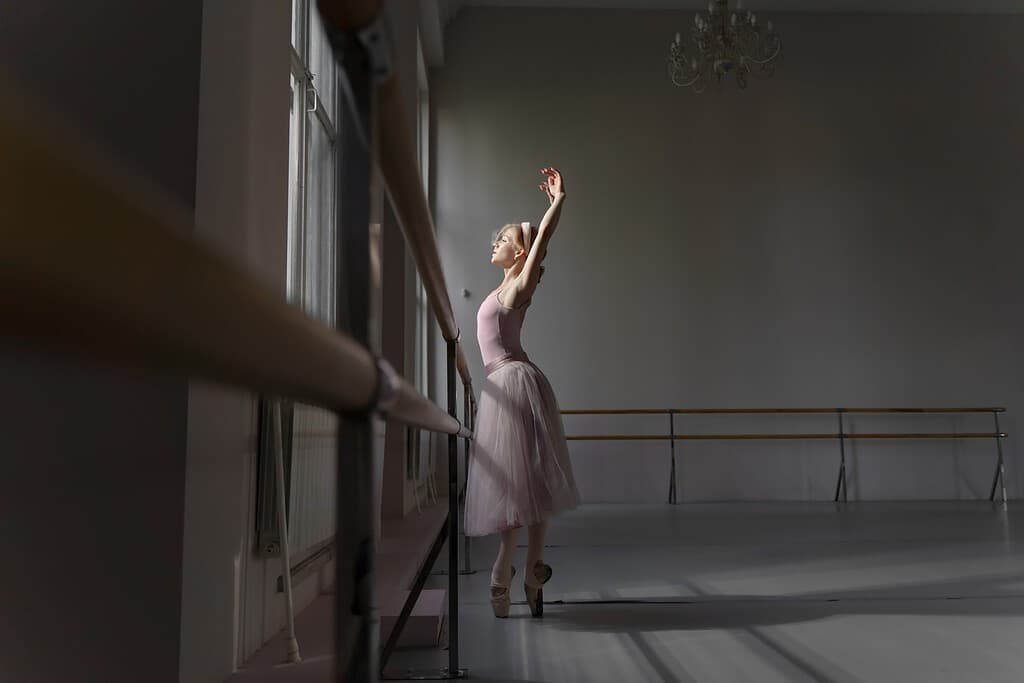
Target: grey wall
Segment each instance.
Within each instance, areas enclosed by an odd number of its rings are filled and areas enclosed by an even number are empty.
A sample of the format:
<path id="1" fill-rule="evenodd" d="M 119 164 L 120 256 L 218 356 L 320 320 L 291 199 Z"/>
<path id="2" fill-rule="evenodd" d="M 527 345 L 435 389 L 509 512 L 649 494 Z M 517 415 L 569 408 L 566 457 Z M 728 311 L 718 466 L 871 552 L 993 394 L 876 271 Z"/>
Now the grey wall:
<path id="1" fill-rule="evenodd" d="M 286 281 L 290 38 L 290 2 L 282 0 L 253 3 L 246 0 L 219 0 L 204 3 L 196 192 L 196 237 L 259 276 L 268 287 L 284 295 Z M 284 599 L 275 590 L 282 563 L 257 552 L 253 518 L 257 437 L 257 397 L 249 392 L 192 379 L 189 384 L 187 460 L 182 568 L 180 679 L 181 683 L 220 683 L 284 624 Z M 303 607 L 318 594 L 318 576 L 294 586 L 296 608 Z"/>
<path id="2" fill-rule="evenodd" d="M 546 201 L 535 187 L 541 166 L 558 165 L 566 175 L 568 200 L 524 334 L 526 348 L 551 379 L 563 408 L 612 407 L 1005 406 L 1011 495 L 1021 491 L 1019 435 L 1024 401 L 1020 349 L 1024 347 L 1024 323 L 1016 313 L 1022 291 L 1018 188 L 1024 154 L 1024 69 L 1013 55 L 1024 24 L 1020 17 L 781 15 L 772 17 L 784 41 L 785 56 L 774 79 L 698 96 L 670 85 L 665 72 L 667 43 L 692 18 L 687 12 L 464 9 L 448 28 L 445 65 L 432 78 L 437 142 L 436 205 L 444 264 L 451 289 L 472 292 L 455 303 L 464 337 L 473 340 L 476 307 L 501 278 L 488 262 L 490 234 L 505 221 L 540 220 Z M 694 442 L 680 445 L 682 500 L 827 499 L 832 495 L 839 450 L 833 442 Z M 993 442 L 859 442 L 851 448 L 851 495 L 856 498 L 970 498 L 987 494 L 996 454 Z M 570 447 L 585 500 L 662 501 L 667 491 L 668 446 L 576 443 Z M 834 431 L 833 420 L 678 419 L 679 431 Z M 992 430 L 991 416 L 967 419 L 905 417 L 854 420 L 853 431 Z M 567 432 L 667 432 L 666 419 L 569 419 Z M 475 377 L 483 377 L 478 352 L 467 344 Z"/>
<path id="3" fill-rule="evenodd" d="M 0 338 L 0 428 L 4 434 L 3 459 L 6 465 L 0 515 L 5 541 L 0 600 L 0 680 L 37 683 L 43 681 L 137 681 L 142 670 L 151 682 L 177 682 L 187 390 L 185 378 L 114 370 L 76 358 L 40 352 L 13 338 Z M 42 0 L 0 3 L 0 65 L 33 97 L 190 210 L 194 202 L 201 1 L 132 3 L 109 0 L 87 3 Z"/>
<path id="4" fill-rule="evenodd" d="M 389 201 L 382 199 L 381 224 L 381 261 L 382 265 L 381 292 L 381 354 L 402 376 L 411 377 L 413 366 L 407 363 L 407 347 L 414 318 L 410 318 L 407 301 L 409 296 L 416 296 L 412 282 L 415 271 L 409 270 L 405 240 L 400 223 Z M 401 76 L 402 95 L 411 139 L 415 140 L 417 92 L 417 36 L 419 13 L 390 4 L 387 7 L 391 41 L 394 51 L 393 66 Z M 405 513 L 405 466 L 406 428 L 401 424 L 387 422 L 385 441 L 378 466 L 381 473 L 381 519 L 401 519 Z"/>

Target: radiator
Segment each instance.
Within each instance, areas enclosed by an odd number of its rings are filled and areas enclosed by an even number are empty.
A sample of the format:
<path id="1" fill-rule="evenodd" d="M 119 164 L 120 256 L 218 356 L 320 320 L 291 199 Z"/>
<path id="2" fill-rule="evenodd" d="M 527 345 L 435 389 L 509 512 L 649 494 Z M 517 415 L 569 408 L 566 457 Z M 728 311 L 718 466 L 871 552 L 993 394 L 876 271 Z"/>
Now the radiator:
<path id="1" fill-rule="evenodd" d="M 301 563 L 308 552 L 321 547 L 336 535 L 337 469 L 337 441 L 338 419 L 332 412 L 310 406 L 282 403 L 282 419 L 284 430 L 284 453 L 291 564 Z M 260 400 L 260 441 L 258 450 L 256 512 L 258 546 L 262 555 L 275 556 L 280 553 L 280 540 L 277 528 L 273 456 L 273 434 L 268 400 Z"/>
<path id="2" fill-rule="evenodd" d="M 336 532 L 338 418 L 334 413 L 310 406 L 296 405 L 294 409 L 289 497 L 289 544 L 293 559 L 298 560 L 311 549 L 334 537 Z"/>

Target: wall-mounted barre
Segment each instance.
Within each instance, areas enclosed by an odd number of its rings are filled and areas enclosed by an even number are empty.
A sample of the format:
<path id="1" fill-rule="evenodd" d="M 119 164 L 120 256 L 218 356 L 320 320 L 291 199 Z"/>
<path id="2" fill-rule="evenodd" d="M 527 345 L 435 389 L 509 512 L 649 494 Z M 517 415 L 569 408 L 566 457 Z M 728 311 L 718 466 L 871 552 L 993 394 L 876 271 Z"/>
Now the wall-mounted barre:
<path id="1" fill-rule="evenodd" d="M 670 442 L 670 475 L 668 499 L 669 504 L 677 504 L 675 441 L 740 440 L 837 440 L 840 447 L 840 460 L 834 500 L 848 502 L 845 444 L 847 440 L 954 439 L 994 439 L 997 447 L 997 462 L 989 499 L 994 502 L 999 487 L 1003 508 L 1007 506 L 1005 471 L 1002 442 L 1008 435 L 1000 429 L 999 414 L 1006 412 L 1004 407 L 959 408 L 955 407 L 931 408 L 902 407 L 896 408 L 863 408 L 754 408 L 708 409 L 683 408 L 562 410 L 562 415 L 667 415 L 669 419 L 669 434 L 626 434 L 570 435 L 565 438 L 570 441 L 651 441 L 666 440 Z M 676 432 L 675 415 L 718 415 L 728 415 L 837 415 L 838 431 L 826 433 L 752 433 L 682 434 Z M 846 431 L 845 414 L 967 414 L 971 413 L 991 413 L 994 420 L 994 432 L 896 432 L 850 433 Z"/>

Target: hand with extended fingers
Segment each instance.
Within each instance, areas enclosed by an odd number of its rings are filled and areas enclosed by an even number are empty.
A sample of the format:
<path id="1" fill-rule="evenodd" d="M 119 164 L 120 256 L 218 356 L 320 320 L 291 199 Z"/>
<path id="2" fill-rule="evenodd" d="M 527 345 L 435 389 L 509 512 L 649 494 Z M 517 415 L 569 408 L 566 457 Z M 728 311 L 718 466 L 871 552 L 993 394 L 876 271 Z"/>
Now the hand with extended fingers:
<path id="1" fill-rule="evenodd" d="M 556 169 L 548 167 L 541 170 L 541 173 L 546 176 L 546 182 L 537 185 L 548 197 L 550 203 L 554 203 L 555 199 L 560 195 L 565 194 L 562 176 L 560 172 Z"/>

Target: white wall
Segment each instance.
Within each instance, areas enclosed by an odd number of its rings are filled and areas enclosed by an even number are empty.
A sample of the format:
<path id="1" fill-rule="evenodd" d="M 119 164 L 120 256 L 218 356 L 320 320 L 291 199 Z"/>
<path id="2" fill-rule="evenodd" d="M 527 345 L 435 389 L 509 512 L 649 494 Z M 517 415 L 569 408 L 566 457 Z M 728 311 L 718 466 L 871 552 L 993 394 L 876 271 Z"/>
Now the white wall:
<path id="1" fill-rule="evenodd" d="M 665 64 L 668 41 L 693 18 L 688 13 L 655 11 L 515 10 L 468 8 L 448 27 L 445 64 L 432 78 L 437 130 L 436 206 L 445 269 L 451 291 L 471 290 L 456 310 L 465 339 L 474 337 L 476 307 L 501 278 L 488 262 L 490 234 L 504 222 L 540 218 L 545 208 L 537 169 L 552 164 L 564 170 L 569 197 L 524 334 L 525 348 L 550 377 L 563 408 L 639 407 L 928 406 L 1004 405 L 1012 496 L 1021 491 L 1019 436 L 1024 400 L 1020 351 L 1024 346 L 1024 322 L 1016 312 L 1024 286 L 1019 276 L 1023 245 L 1017 197 L 1024 156 L 1022 76 L 1015 42 L 1024 27 L 1021 17 L 782 15 L 772 17 L 784 41 L 785 56 L 774 79 L 698 96 L 669 84 Z M 680 444 L 682 500 L 829 499 L 834 491 L 838 449 L 834 442 L 692 442 Z M 856 443 L 851 454 L 852 498 L 970 498 L 988 493 L 995 457 L 994 444 L 969 442 Z M 584 443 L 570 445 L 582 492 L 587 501 L 660 501 L 667 493 L 668 446 Z M 834 430 L 834 421 L 679 418 L 677 430 Z M 990 416 L 964 421 L 911 417 L 854 421 L 854 431 L 992 430 Z M 567 417 L 567 432 L 668 431 L 664 418 L 592 421 Z M 478 352 L 468 343 L 474 377 L 483 377 Z"/>
<path id="2" fill-rule="evenodd" d="M 137 682 L 141 672 L 153 683 L 177 682 L 179 638 L 187 380 L 178 376 L 114 369 L 81 357 L 47 352 L 9 337 L 0 339 L 0 425 L 5 472 L 0 485 L 0 524 L 5 542 L 0 582 L 0 680 L 36 683 L 78 681 Z M 0 64 L 31 96 L 188 210 L 194 202 L 201 4 L 198 0 L 169 3 L 134 3 L 105 0 L 87 3 L 40 0 L 0 4 Z"/>

